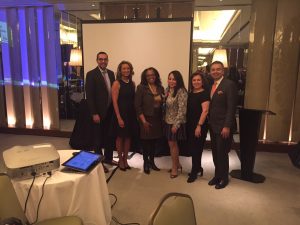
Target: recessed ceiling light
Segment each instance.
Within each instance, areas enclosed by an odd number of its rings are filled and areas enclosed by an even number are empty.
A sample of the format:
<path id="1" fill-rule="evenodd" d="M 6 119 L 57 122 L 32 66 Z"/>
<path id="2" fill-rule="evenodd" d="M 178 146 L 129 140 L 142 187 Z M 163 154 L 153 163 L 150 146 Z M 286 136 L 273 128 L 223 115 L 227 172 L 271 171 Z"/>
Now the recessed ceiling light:
<path id="1" fill-rule="evenodd" d="M 92 3 L 91 6 L 94 7 L 96 6 L 95 3 Z"/>

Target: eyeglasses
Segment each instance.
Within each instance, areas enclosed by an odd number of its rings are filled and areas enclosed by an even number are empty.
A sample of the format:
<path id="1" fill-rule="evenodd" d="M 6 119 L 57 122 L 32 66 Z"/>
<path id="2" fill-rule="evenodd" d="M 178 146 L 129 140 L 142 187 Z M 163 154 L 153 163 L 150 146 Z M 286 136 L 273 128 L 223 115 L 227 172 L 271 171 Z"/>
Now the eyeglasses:
<path id="1" fill-rule="evenodd" d="M 108 58 L 99 58 L 96 60 L 101 61 L 108 61 Z"/>

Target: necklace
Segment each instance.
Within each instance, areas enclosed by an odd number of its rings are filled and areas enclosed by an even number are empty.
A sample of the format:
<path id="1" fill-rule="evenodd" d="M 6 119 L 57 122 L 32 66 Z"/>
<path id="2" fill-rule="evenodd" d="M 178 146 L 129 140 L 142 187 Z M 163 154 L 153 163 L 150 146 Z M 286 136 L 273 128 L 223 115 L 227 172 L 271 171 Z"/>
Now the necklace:
<path id="1" fill-rule="evenodd" d="M 151 86 L 152 85 L 148 84 L 150 90 L 153 95 L 157 94 L 157 91 L 156 90 L 154 91 Z M 155 89 L 156 89 L 156 88 L 155 87 Z"/>
<path id="2" fill-rule="evenodd" d="M 126 83 L 129 83 L 130 80 L 128 79 L 124 80 L 126 79 L 121 78 L 122 81 Z"/>
<path id="3" fill-rule="evenodd" d="M 204 89 L 202 87 L 201 89 L 195 90 L 193 90 L 193 93 L 198 93 L 204 91 Z"/>

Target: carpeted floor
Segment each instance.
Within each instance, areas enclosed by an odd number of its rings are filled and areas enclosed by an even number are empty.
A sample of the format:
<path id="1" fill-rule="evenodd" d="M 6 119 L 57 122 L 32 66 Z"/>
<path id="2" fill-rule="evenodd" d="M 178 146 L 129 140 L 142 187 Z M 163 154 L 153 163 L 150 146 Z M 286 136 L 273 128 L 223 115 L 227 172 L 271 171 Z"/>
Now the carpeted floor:
<path id="1" fill-rule="evenodd" d="M 162 169 L 160 172 L 152 171 L 150 175 L 144 174 L 142 170 L 143 163 L 141 154 L 136 154 L 128 161 L 133 169 L 125 172 L 118 170 L 112 176 L 108 184 L 109 192 L 117 195 L 117 202 L 112 211 L 113 215 L 122 223 L 131 223 L 136 222 L 142 225 L 147 225 L 151 214 L 158 205 L 160 200 L 166 193 L 173 192 L 188 193 L 193 199 L 196 213 L 197 223 L 200 225 L 269 225 L 300 225 L 300 170 L 292 166 L 287 154 L 258 152 L 256 159 L 255 172 L 262 174 L 266 177 L 266 181 L 261 184 L 255 184 L 231 178 L 228 187 L 221 190 L 217 190 L 206 184 L 213 175 L 214 168 L 212 161 L 211 151 L 205 149 L 202 160 L 204 171 L 204 175 L 191 184 L 186 183 L 187 175 L 190 169 L 191 161 L 190 157 L 181 157 L 180 160 L 183 166 L 183 173 L 174 179 L 170 179 L 167 169 L 171 167 L 171 161 L 169 156 L 156 158 L 157 165 Z M 4 134 L 0 134 L 0 152 L 15 145 L 24 145 L 49 142 L 53 144 L 57 149 L 69 149 L 68 143 L 68 139 L 64 138 Z M 235 152 L 231 150 L 230 157 L 230 170 L 240 168 L 240 164 L 237 156 Z M 3 162 L 1 161 L 0 170 L 3 170 Z M 109 167 L 110 171 L 113 171 L 114 167 Z M 113 220 L 110 225 L 116 224 Z"/>

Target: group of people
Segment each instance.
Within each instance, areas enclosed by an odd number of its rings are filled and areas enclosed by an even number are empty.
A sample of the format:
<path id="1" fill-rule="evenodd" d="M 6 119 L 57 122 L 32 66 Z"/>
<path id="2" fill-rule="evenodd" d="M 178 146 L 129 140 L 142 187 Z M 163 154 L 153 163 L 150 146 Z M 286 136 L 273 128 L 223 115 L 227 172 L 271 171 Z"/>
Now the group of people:
<path id="1" fill-rule="evenodd" d="M 107 69 L 108 61 L 108 55 L 104 52 L 98 52 L 96 59 L 98 66 L 86 74 L 86 96 L 94 129 L 93 145 L 96 152 L 101 153 L 101 149 L 104 148 L 105 163 L 119 166 L 120 170 L 125 171 L 131 169 L 127 159 L 132 137 L 135 131 L 139 131 L 144 161 L 143 169 L 145 174 L 150 174 L 150 170 L 160 170 L 156 165 L 154 160 L 155 150 L 158 140 L 163 137 L 167 139 L 170 150 L 172 165 L 169 172 L 172 179 L 177 177 L 182 170 L 179 158 L 179 149 L 178 142 L 186 139 L 192 156 L 192 167 L 187 180 L 188 183 L 194 182 L 198 176 L 203 176 L 203 169 L 201 165 L 201 158 L 208 129 L 210 131 L 213 160 L 215 167 L 215 174 L 208 184 L 214 185 L 217 190 L 226 187 L 228 183 L 229 160 L 228 155 L 232 139 L 232 128 L 234 124 L 237 98 L 237 90 L 235 84 L 224 77 L 224 66 L 219 60 L 212 63 L 210 69 L 210 75 L 214 82 L 211 86 L 200 71 L 193 73 L 190 79 L 191 83 L 191 91 L 187 92 L 181 72 L 175 70 L 170 72 L 168 76 L 168 86 L 165 90 L 162 85 L 159 73 L 155 68 L 151 67 L 142 71 L 140 84 L 136 85 L 132 79 L 134 73 L 132 64 L 127 61 L 123 61 L 118 65 L 116 80 L 113 72 Z M 118 163 L 112 159 L 114 146 L 118 153 Z"/>

